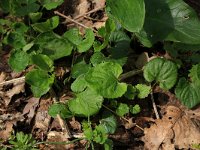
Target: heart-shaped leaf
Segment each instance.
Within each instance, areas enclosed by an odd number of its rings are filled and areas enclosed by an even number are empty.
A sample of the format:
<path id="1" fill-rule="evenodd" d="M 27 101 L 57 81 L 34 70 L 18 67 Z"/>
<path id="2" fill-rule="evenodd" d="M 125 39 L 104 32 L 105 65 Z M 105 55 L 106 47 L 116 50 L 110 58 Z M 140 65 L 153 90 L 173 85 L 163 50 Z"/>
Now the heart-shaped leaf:
<path id="1" fill-rule="evenodd" d="M 119 64 L 110 62 L 104 62 L 106 63 L 101 63 L 97 65 L 88 71 L 88 72 L 85 76 L 86 82 L 87 80 L 88 86 L 92 89 L 93 89 L 99 94 L 106 98 L 115 98 L 120 97 L 125 93 L 127 89 L 127 85 L 124 83 L 119 83 L 117 79 L 122 72 L 122 68 Z"/>
<path id="2" fill-rule="evenodd" d="M 168 89 L 172 88 L 175 84 L 177 79 L 177 65 L 172 62 L 172 61 L 164 59 L 165 58 L 155 58 L 146 64 L 144 68 L 144 78 L 149 82 L 155 81 L 159 83 L 160 87 L 164 89 Z"/>

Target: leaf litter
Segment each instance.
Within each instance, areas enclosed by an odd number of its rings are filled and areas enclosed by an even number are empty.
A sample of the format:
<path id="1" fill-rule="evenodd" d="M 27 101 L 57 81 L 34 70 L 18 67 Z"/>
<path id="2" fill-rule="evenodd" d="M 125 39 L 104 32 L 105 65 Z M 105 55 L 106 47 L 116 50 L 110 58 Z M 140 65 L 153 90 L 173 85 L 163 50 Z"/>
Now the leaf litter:
<path id="1" fill-rule="evenodd" d="M 31 125 L 33 122 L 32 133 L 36 138 L 42 141 L 55 142 L 65 142 L 70 140 L 67 137 L 66 133 L 62 132 L 60 126 L 58 119 L 53 119 L 48 114 L 48 108 L 54 101 L 50 98 L 38 98 L 30 97 L 25 100 L 21 100 L 21 102 L 26 103 L 20 110 L 16 109 L 18 112 L 14 111 L 10 112 L 5 110 L 10 106 L 11 101 L 14 96 L 25 92 L 25 83 L 23 82 L 19 84 L 14 84 L 5 90 L 5 87 L 0 87 L 0 100 L 4 102 L 2 106 L 0 102 L 1 109 L 0 107 L 0 138 L 6 141 L 14 130 L 13 128 L 16 127 L 18 122 L 25 122 L 25 125 Z M 144 143 L 144 148 L 142 145 L 141 149 L 159 150 L 157 149 L 166 150 L 171 150 L 176 148 L 181 149 L 192 149 L 193 144 L 200 144 L 200 109 L 192 110 L 184 109 L 180 106 L 169 105 L 162 108 L 165 112 L 161 119 L 156 119 L 148 129 L 143 121 L 141 125 L 144 129 L 144 135 L 141 139 Z M 116 133 L 109 136 L 120 146 L 125 146 L 139 140 L 139 138 L 134 139 L 133 134 L 129 131 L 137 127 L 135 122 L 143 117 L 141 114 L 135 118 L 127 117 L 129 121 L 123 124 L 118 128 Z M 73 19 L 94 9 L 105 7 L 105 0 L 95 0 L 91 1 L 87 0 L 80 0 L 77 5 L 74 13 L 70 14 Z M 94 12 L 79 18 L 77 20 L 89 27 L 98 29 L 104 25 L 107 18 L 106 14 L 103 11 L 102 15 L 98 15 L 99 12 Z M 60 145 L 48 145 L 48 146 L 41 144 L 40 149 L 73 149 L 77 148 L 76 144 Z M 5 72 L 0 72 L 0 83 L 4 82 L 8 78 L 8 74 L 6 72 L 10 72 L 10 69 L 3 60 L 0 64 L 0 71 L 4 70 Z M 68 121 L 70 130 L 80 133 L 81 131 L 81 125 L 79 120 L 72 119 Z M 150 58 L 147 53 L 143 53 L 139 56 L 135 65 L 139 68 L 142 68 L 146 62 L 148 62 Z M 87 142 L 83 140 L 79 143 L 86 147 Z M 68 22 L 67 26 L 70 27 L 70 26 L 74 27 L 74 24 Z M 62 75 L 63 77 L 66 73 L 65 71 Z M 83 27 L 80 31 L 84 32 Z"/>

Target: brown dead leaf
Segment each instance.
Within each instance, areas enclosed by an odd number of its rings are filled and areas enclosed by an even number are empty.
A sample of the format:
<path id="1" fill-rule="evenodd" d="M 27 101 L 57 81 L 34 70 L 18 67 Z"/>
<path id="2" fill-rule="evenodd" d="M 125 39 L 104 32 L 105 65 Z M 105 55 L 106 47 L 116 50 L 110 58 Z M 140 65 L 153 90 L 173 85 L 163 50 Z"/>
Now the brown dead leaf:
<path id="1" fill-rule="evenodd" d="M 77 120 L 76 122 L 75 117 L 72 117 L 72 120 L 70 121 L 69 122 L 70 125 L 73 130 L 76 130 L 81 131 L 81 125 Z"/>
<path id="2" fill-rule="evenodd" d="M 48 107 L 50 106 L 51 102 L 51 98 L 47 98 L 49 99 L 41 99 L 40 102 L 39 109 L 38 107 L 37 113 L 35 119 L 35 124 L 33 128 L 36 129 L 36 128 L 41 130 L 45 132 L 47 132 L 47 130 L 48 130 L 51 118 L 49 114 L 48 113 Z"/>
<path id="3" fill-rule="evenodd" d="M 68 140 L 67 135 L 64 134 L 66 133 L 54 131 L 50 131 L 47 136 L 47 141 L 50 142 L 67 142 Z M 76 145 L 72 144 L 65 144 L 67 145 L 61 144 L 56 144 L 54 145 L 49 145 L 48 147 L 53 150 L 63 150 L 70 149 L 74 149 L 74 146 Z"/>
<path id="4" fill-rule="evenodd" d="M 90 2 L 89 4 L 88 0 L 80 0 L 78 6 L 77 6 L 75 11 L 74 16 L 77 16 L 87 13 L 90 7 Z"/>
<path id="5" fill-rule="evenodd" d="M 91 1 L 95 4 L 95 8 L 101 8 L 105 6 L 105 0 L 95 0 Z"/>
<path id="6" fill-rule="evenodd" d="M 33 98 L 28 99 L 28 103 L 26 105 L 23 110 L 23 115 L 27 114 L 28 120 L 27 118 L 26 122 L 30 123 L 30 122 L 34 116 L 35 114 L 35 110 L 37 107 L 39 102 L 39 98 L 31 97 Z"/>
<path id="7" fill-rule="evenodd" d="M 0 75 L 0 83 L 4 81 L 5 81 L 6 77 L 6 76 L 5 72 L 1 72 Z"/>
<path id="8" fill-rule="evenodd" d="M 192 144 L 199 144 L 200 140 L 200 131 L 193 123 L 188 115 L 183 111 L 177 107 L 173 106 L 168 106 L 166 109 L 166 114 L 162 117 L 164 118 L 155 120 L 155 124 L 154 124 L 149 128 L 145 128 L 144 133 L 145 134 L 142 139 L 144 141 L 146 150 L 147 149 L 153 150 L 157 150 L 160 148 L 163 150 L 173 150 L 176 148 L 182 149 L 182 148 L 186 149 L 190 149 L 192 146 Z"/>
<path id="9" fill-rule="evenodd" d="M 6 130 L 1 130 L 0 133 L 0 139 L 7 140 L 10 136 L 11 133 L 13 129 L 13 123 L 11 122 L 6 122 L 5 129 Z"/>

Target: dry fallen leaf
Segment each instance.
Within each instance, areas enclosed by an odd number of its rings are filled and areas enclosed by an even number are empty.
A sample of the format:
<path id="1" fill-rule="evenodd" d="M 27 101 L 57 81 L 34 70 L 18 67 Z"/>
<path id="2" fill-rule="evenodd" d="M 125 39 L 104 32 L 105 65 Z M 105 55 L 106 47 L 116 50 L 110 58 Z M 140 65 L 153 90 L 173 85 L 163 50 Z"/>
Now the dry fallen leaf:
<path id="1" fill-rule="evenodd" d="M 6 130 L 1 130 L 0 133 L 0 139 L 7 140 L 10 136 L 11 133 L 13 129 L 13 123 L 11 122 L 6 122 L 5 129 Z"/>
<path id="2" fill-rule="evenodd" d="M 67 137 L 68 136 L 64 134 L 66 133 L 54 131 L 50 131 L 47 136 L 47 141 L 50 142 L 67 142 L 69 141 Z M 61 144 L 54 144 L 56 145 L 51 145 L 47 146 L 51 149 L 58 150 L 75 149 L 74 148 L 75 145 L 73 144 L 65 144 L 67 145 Z"/>
<path id="3" fill-rule="evenodd" d="M 39 98 L 31 97 L 33 98 L 31 98 L 27 100 L 28 102 L 24 108 L 23 111 L 23 115 L 27 114 L 28 120 L 27 118 L 26 122 L 30 123 L 31 119 L 33 118 L 35 114 L 35 110 L 37 107 L 39 102 Z"/>
<path id="4" fill-rule="evenodd" d="M 200 142 L 200 129 L 196 126 L 194 124 L 190 118 L 190 116 L 186 115 L 186 113 L 177 107 L 173 106 L 168 106 L 166 109 L 166 114 L 162 117 L 164 118 L 155 120 L 155 124 L 154 124 L 149 128 L 145 128 L 144 133 L 145 134 L 142 139 L 145 144 L 145 148 L 151 150 L 158 150 L 159 148 L 162 150 L 174 150 L 175 148 L 184 149 L 191 149 L 193 144 L 199 144 Z"/>

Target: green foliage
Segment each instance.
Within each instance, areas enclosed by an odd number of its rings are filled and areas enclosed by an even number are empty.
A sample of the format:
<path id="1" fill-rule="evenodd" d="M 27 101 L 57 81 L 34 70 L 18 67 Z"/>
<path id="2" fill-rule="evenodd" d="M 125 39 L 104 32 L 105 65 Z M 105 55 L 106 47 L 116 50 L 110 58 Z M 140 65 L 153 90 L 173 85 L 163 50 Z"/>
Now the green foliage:
<path id="1" fill-rule="evenodd" d="M 40 0 L 41 4 L 42 2 L 43 7 L 44 7 L 48 10 L 50 10 L 55 8 L 62 4 L 64 1 L 65 0 Z"/>
<path id="2" fill-rule="evenodd" d="M 36 97 L 40 97 L 45 94 L 49 91 L 54 81 L 54 75 L 50 75 L 46 72 L 44 70 L 36 69 L 34 70 L 33 70 L 27 73 L 25 79 L 26 77 L 26 81 L 30 86 L 31 84 L 31 89 L 33 93 L 34 96 Z"/>
<path id="3" fill-rule="evenodd" d="M 32 26 L 34 30 L 42 33 L 45 32 L 50 31 L 54 29 L 58 26 L 59 22 L 59 17 L 57 16 L 55 16 L 51 18 L 46 20 L 47 21 L 43 22 L 32 24 Z"/>
<path id="4" fill-rule="evenodd" d="M 127 104 L 121 103 L 120 103 L 116 110 L 117 115 L 121 116 L 121 117 L 128 113 L 129 112 L 129 108 Z"/>
<path id="5" fill-rule="evenodd" d="M 143 25 L 145 17 L 145 5 L 144 0 L 128 0 L 124 1 L 118 0 L 107 0 L 107 6 L 109 7 L 111 12 L 110 13 L 121 23 L 124 28 L 132 32 L 139 32 L 141 29 Z"/>
<path id="6" fill-rule="evenodd" d="M 137 97 L 138 95 L 138 98 L 142 99 L 146 97 L 150 94 L 151 87 L 143 84 L 138 84 L 134 87 L 137 89 L 138 93 Z"/>
<path id="7" fill-rule="evenodd" d="M 10 57 L 9 60 L 9 64 L 14 71 L 18 72 L 22 71 L 26 68 L 29 63 L 29 57 L 27 53 L 21 50 L 17 50 L 12 52 Z"/>
<path id="8" fill-rule="evenodd" d="M 161 88 L 166 89 L 166 90 L 171 88 L 175 85 L 177 78 L 177 65 L 171 61 L 167 60 L 163 58 L 156 58 L 147 63 L 147 64 L 144 69 L 144 78 L 149 82 L 155 81 L 160 84 L 159 85 Z"/>
<path id="9" fill-rule="evenodd" d="M 58 114 L 63 118 L 63 119 L 72 117 L 72 114 L 67 107 L 67 105 L 65 104 L 60 103 L 56 103 L 56 104 L 51 105 L 50 109 L 49 107 L 48 113 L 51 117 L 56 118 Z"/>
<path id="10" fill-rule="evenodd" d="M 200 85 L 200 64 L 196 64 L 198 65 L 194 65 L 190 71 L 189 76 L 194 84 L 198 85 L 199 87 Z"/>
<path id="11" fill-rule="evenodd" d="M 131 106 L 130 108 L 130 112 L 133 114 L 138 114 L 141 110 L 140 106 L 137 104 L 135 106 Z"/>
<path id="12" fill-rule="evenodd" d="M 175 93 L 178 99 L 179 98 L 183 104 L 189 108 L 191 108 L 195 106 L 200 103 L 200 86 L 194 83 L 189 83 L 185 78 L 181 78 L 179 81 L 177 87 L 176 85 Z"/>
<path id="13" fill-rule="evenodd" d="M 105 128 L 107 133 L 114 134 L 117 127 L 117 121 L 115 116 L 110 114 L 107 112 L 106 113 L 100 121 L 100 124 Z"/>
<path id="14" fill-rule="evenodd" d="M 13 138 L 10 140 L 9 141 L 10 145 L 11 143 L 13 147 L 12 150 L 38 150 L 35 147 L 36 141 L 33 139 L 31 134 L 25 134 L 22 132 L 17 132 L 15 137 L 14 135 Z"/>
<path id="15" fill-rule="evenodd" d="M 108 62 L 104 62 L 106 63 L 101 63 L 89 70 L 85 77 L 85 79 L 87 82 L 88 86 L 92 89 L 93 89 L 99 94 L 106 98 L 115 98 L 120 97 L 125 93 L 127 89 L 127 85 L 124 83 L 119 83 L 117 79 L 122 72 L 122 69 L 120 65 L 116 63 Z"/>
<path id="16" fill-rule="evenodd" d="M 41 34 L 36 38 L 35 43 L 39 45 L 41 50 L 42 50 L 42 54 L 44 54 L 48 56 L 53 60 L 55 60 L 61 58 L 65 56 L 69 56 L 71 53 L 73 49 L 72 45 L 69 42 L 69 41 L 62 37 L 58 35 L 51 31 L 52 32 L 46 32 Z"/>
<path id="17" fill-rule="evenodd" d="M 76 94 L 76 97 L 68 102 L 68 106 L 70 111 L 77 116 L 83 116 L 87 117 L 96 114 L 100 109 L 103 101 L 103 97 L 99 95 L 94 91 L 90 89 L 86 89 L 86 90 L 80 93 Z"/>

